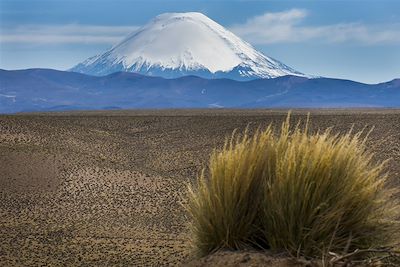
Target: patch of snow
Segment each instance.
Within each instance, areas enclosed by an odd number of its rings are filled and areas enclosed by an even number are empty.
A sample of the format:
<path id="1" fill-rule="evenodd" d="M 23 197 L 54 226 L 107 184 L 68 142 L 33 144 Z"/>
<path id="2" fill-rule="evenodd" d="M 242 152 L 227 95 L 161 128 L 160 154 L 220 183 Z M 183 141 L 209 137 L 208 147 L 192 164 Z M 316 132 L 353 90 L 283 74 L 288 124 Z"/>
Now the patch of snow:
<path id="1" fill-rule="evenodd" d="M 261 102 L 266 99 L 274 97 L 283 95 L 288 93 L 288 90 L 285 90 L 285 91 L 274 94 L 268 95 L 258 99 L 256 102 Z"/>
<path id="2" fill-rule="evenodd" d="M 0 96 L 8 98 L 14 98 L 17 96 L 13 95 L 0 94 Z"/>
<path id="3" fill-rule="evenodd" d="M 223 108 L 225 107 L 217 103 L 214 103 L 207 105 L 211 108 Z"/>
<path id="4" fill-rule="evenodd" d="M 0 97 L 10 98 L 13 103 L 17 102 L 16 101 L 16 97 L 18 96 L 14 95 L 0 94 Z"/>

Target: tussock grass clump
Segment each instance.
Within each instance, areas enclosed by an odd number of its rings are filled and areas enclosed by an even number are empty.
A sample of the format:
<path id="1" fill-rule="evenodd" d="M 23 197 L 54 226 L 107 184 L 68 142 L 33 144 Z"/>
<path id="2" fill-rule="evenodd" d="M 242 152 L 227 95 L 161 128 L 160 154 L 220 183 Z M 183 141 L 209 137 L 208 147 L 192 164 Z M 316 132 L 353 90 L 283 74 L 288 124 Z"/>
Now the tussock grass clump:
<path id="1" fill-rule="evenodd" d="M 209 171 L 200 175 L 196 189 L 189 186 L 189 199 L 187 208 L 192 220 L 193 240 L 195 248 L 203 255 L 222 248 L 237 250 L 249 247 L 255 247 L 280 251 L 284 250 L 292 254 L 310 257 L 320 257 L 328 252 L 345 253 L 355 250 L 389 245 L 396 240 L 396 232 L 400 229 L 396 221 L 396 213 L 400 208 L 393 198 L 393 191 L 385 186 L 387 176 L 384 172 L 384 163 L 375 163 L 372 158 L 373 154 L 367 151 L 366 138 L 361 137 L 362 133 L 338 135 L 328 130 L 314 134 L 308 133 L 307 124 L 303 129 L 298 125 L 290 129 L 290 114 L 282 125 L 278 135 L 274 134 L 274 128 L 270 125 L 264 130 L 258 130 L 251 137 L 247 131 L 241 136 L 233 134 L 231 139 L 227 140 L 222 150 L 214 150 L 210 158 Z"/>

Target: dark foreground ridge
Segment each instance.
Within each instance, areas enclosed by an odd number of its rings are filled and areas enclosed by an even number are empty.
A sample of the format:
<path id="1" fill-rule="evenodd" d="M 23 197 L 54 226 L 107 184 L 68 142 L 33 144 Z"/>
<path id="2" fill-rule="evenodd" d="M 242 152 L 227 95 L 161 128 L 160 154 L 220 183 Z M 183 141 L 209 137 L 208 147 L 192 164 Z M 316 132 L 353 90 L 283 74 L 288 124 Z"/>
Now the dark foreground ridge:
<path id="1" fill-rule="evenodd" d="M 306 107 L 317 108 L 380 107 L 400 107 L 400 79 L 380 84 L 370 85 L 347 80 L 324 78 L 309 79 L 304 77 L 286 76 L 270 79 L 260 79 L 249 81 L 238 81 L 227 79 L 205 79 L 194 76 L 189 76 L 173 79 L 145 76 L 133 73 L 119 72 L 100 77 L 71 72 L 59 71 L 48 69 L 29 69 L 12 71 L 0 70 L 0 113 L 11 113 L 29 111 L 88 110 L 174 108 L 273 108 L 279 107 L 302 108 Z"/>
<path id="2" fill-rule="evenodd" d="M 221 148 L 225 139 L 236 127 L 241 133 L 248 124 L 251 129 L 271 123 L 279 126 L 286 117 L 287 111 L 271 110 L 218 110 L 128 111 L 117 111 L 54 113 L 35 115 L 0 115 L 0 266 L 176 266 L 191 261 L 187 215 L 180 204 L 187 188 L 187 182 L 194 182 L 201 169 L 207 164 L 210 153 L 214 147 Z M 366 126 L 375 128 L 368 141 L 368 145 L 378 160 L 390 159 L 387 168 L 394 184 L 400 187 L 400 110 L 340 110 L 312 110 L 310 131 L 332 127 L 334 132 L 346 133 L 354 123 L 354 131 L 362 130 Z M 244 261 L 260 263 L 271 261 L 264 256 L 246 255 L 232 255 L 232 262 Z M 307 111 L 295 111 L 292 120 L 306 119 Z M 196 266 L 204 266 L 206 260 L 192 263 Z M 211 263 L 224 263 L 214 257 Z"/>

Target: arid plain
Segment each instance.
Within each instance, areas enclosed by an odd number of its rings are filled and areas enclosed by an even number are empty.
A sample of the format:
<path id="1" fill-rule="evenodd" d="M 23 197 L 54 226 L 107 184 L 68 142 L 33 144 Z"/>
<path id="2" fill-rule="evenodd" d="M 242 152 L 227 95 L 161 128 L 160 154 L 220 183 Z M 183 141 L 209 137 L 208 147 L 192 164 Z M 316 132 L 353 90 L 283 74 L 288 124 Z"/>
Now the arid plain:
<path id="1" fill-rule="evenodd" d="M 0 266 L 158 266 L 179 265 L 191 259 L 190 238 L 188 228 L 188 219 L 183 208 L 187 183 L 194 182 L 201 169 L 207 165 L 209 155 L 213 148 L 222 146 L 226 137 L 230 136 L 233 130 L 243 131 L 247 125 L 251 129 L 272 123 L 278 127 L 286 116 L 287 110 L 166 110 L 142 111 L 70 112 L 33 114 L 0 115 Z M 374 127 L 367 144 L 375 154 L 376 160 L 390 159 L 387 166 L 393 184 L 400 187 L 400 110 L 361 110 L 295 110 L 292 117 L 294 121 L 300 118 L 304 121 L 309 111 L 311 115 L 311 132 L 332 127 L 334 132 L 345 133 L 353 127 L 353 131 L 368 130 Z"/>

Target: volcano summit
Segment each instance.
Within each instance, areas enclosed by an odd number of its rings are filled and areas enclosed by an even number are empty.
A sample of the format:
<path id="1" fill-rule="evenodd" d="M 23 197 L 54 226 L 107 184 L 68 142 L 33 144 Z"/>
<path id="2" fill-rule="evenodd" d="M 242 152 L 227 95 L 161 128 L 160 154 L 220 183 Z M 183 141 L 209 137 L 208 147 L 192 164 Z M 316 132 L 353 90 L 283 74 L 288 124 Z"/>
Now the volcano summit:
<path id="1" fill-rule="evenodd" d="M 133 72 L 151 76 L 158 76 L 166 78 L 174 78 L 189 75 L 194 75 L 205 78 L 228 78 L 238 80 L 246 80 L 258 78 L 273 78 L 286 75 L 305 76 L 305 75 L 272 58 L 267 56 L 256 50 L 248 43 L 242 40 L 237 36 L 203 14 L 194 12 L 188 13 L 170 13 L 162 14 L 156 17 L 143 27 L 132 33 L 120 42 L 104 53 L 90 58 L 72 68 L 71 71 L 94 75 L 105 75 L 120 71 Z"/>

